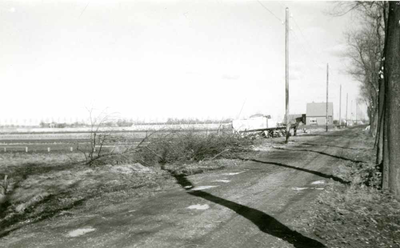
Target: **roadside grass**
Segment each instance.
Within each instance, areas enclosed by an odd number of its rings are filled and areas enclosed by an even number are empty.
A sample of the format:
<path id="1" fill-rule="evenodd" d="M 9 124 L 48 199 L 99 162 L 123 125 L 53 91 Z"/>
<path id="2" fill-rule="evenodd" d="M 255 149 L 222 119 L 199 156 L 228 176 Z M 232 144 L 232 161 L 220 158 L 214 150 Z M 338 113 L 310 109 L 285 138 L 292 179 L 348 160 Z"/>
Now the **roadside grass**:
<path id="1" fill-rule="evenodd" d="M 65 215 L 71 210 L 80 207 L 84 208 L 89 200 L 96 199 L 96 205 L 109 205 L 116 202 L 121 202 L 130 197 L 146 194 L 144 188 L 151 188 L 150 192 L 162 189 L 161 180 L 166 177 L 166 173 L 155 168 L 148 168 L 139 164 L 109 165 L 94 167 L 85 166 L 79 163 L 72 163 L 69 157 L 61 155 L 12 153 L 10 154 L 2 154 L 0 162 L 0 179 L 7 175 L 9 183 L 8 190 L 0 196 L 0 237 L 6 236 L 12 231 L 26 225 L 57 216 Z M 77 153 L 73 156 L 80 160 L 81 155 Z"/>
<path id="2" fill-rule="evenodd" d="M 313 231 L 315 235 L 325 241 L 328 247 L 380 247 L 384 248 L 389 247 L 400 247 L 400 204 L 390 196 L 370 187 L 363 188 L 351 186 L 343 190 L 334 187 L 327 189 L 325 193 L 319 196 L 316 206 L 316 210 L 313 214 L 312 221 Z"/>
<path id="3" fill-rule="evenodd" d="M 324 192 L 320 195 L 307 214 L 309 216 L 308 223 L 302 223 L 312 232 L 318 237 L 324 241 L 328 247 L 338 247 L 342 248 L 353 247 L 400 247 L 400 203 L 388 194 L 386 194 L 379 189 L 379 184 L 381 175 L 378 168 L 374 164 L 375 160 L 373 146 L 373 139 L 361 130 L 357 130 L 351 142 L 351 149 L 344 149 L 342 155 L 351 159 L 365 161 L 365 163 L 358 163 L 346 162 L 341 165 L 334 171 L 334 175 L 351 182 L 349 186 L 335 184 L 328 186 Z"/>

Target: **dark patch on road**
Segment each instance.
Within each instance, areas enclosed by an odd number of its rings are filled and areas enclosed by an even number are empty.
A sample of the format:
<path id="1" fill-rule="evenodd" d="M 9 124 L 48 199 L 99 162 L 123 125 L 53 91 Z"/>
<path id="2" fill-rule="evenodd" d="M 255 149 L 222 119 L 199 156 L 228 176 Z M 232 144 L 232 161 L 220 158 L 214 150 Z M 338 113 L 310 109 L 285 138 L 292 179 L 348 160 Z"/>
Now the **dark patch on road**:
<path id="1" fill-rule="evenodd" d="M 299 167 L 289 165 L 281 163 L 275 162 L 265 161 L 249 158 L 241 158 L 242 160 L 247 161 L 252 161 L 254 162 L 266 164 L 279 166 L 292 169 L 301 171 L 313 174 L 324 178 L 331 179 L 335 181 L 339 182 L 343 184 L 350 184 L 350 182 L 344 180 L 338 177 L 331 175 L 325 174 L 321 172 L 307 169 Z"/>
<path id="2" fill-rule="evenodd" d="M 339 156 L 330 154 L 324 152 L 312 150 L 306 149 L 292 149 L 273 147 L 275 149 L 287 151 L 298 152 L 308 152 L 317 153 L 323 155 L 329 156 L 335 158 L 343 160 L 348 161 L 355 163 L 366 163 L 365 161 L 355 160 L 352 159 Z"/>
<path id="3" fill-rule="evenodd" d="M 322 147 L 320 146 L 329 147 L 344 149 L 352 150 L 363 151 L 361 150 L 367 151 L 374 150 L 370 148 L 357 148 L 347 147 L 332 145 L 328 145 L 312 143 L 305 142 L 300 144 L 301 145 L 311 146 Z"/>
<path id="4" fill-rule="evenodd" d="M 193 196 L 202 198 L 209 201 L 220 205 L 228 208 L 232 210 L 238 214 L 249 220 L 259 228 L 263 232 L 274 236 L 278 238 L 282 239 L 298 248 L 322 248 L 327 247 L 316 240 L 307 237 L 297 232 L 292 230 L 283 224 L 273 217 L 261 211 L 218 197 L 206 192 L 202 191 L 193 191 L 189 190 L 195 186 L 183 175 L 177 175 L 173 173 L 170 173 L 176 180 L 181 187 L 185 189 L 187 193 Z"/>
<path id="5" fill-rule="evenodd" d="M 194 188 L 194 185 L 187 179 L 185 175 L 180 175 L 172 174 L 178 183 L 181 187 L 187 190 L 190 189 Z"/>

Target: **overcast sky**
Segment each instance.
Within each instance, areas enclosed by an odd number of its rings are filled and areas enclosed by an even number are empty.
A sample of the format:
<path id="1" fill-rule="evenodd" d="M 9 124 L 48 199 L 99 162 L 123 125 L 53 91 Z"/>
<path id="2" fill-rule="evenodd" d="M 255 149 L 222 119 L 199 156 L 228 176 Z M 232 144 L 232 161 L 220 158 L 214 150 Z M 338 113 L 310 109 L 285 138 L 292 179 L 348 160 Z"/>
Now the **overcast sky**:
<path id="1" fill-rule="evenodd" d="M 290 27 L 290 113 L 305 113 L 307 102 L 324 102 L 326 95 L 326 63 L 330 65 L 330 101 L 334 101 L 334 112 L 337 119 L 339 110 L 339 85 L 342 84 L 342 116 L 345 116 L 346 93 L 349 93 L 349 117 L 352 100 L 354 109 L 359 87 L 352 78 L 344 73 L 344 63 L 341 54 L 344 50 L 343 32 L 355 22 L 351 16 L 332 17 L 323 13 L 334 6 L 328 2 L 290 2 L 260 1 L 264 7 L 257 1 L 225 1 L 221 0 L 205 1 L 154 1 L 82 0 L 68 1 L 40 0 L 11 1 L 1 0 L 0 5 L 0 80 L 1 84 L 0 119 L 4 120 L 17 119 L 22 120 L 51 118 L 65 120 L 88 117 L 86 108 L 107 109 L 125 118 L 160 120 L 167 117 L 190 118 L 241 118 L 257 113 L 269 114 L 279 118 L 284 116 L 284 57 L 284 17 L 285 7 L 289 7 L 291 12 Z"/>

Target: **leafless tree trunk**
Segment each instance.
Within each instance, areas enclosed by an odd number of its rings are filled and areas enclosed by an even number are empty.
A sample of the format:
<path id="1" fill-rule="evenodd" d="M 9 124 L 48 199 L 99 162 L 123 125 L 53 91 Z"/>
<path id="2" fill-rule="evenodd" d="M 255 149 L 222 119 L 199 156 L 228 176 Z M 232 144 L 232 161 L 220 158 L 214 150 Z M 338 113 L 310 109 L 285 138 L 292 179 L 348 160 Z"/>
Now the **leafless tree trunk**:
<path id="1" fill-rule="evenodd" d="M 387 122 L 385 113 L 387 80 L 386 81 L 384 77 L 386 49 L 387 44 L 386 34 L 385 36 L 385 41 L 383 49 L 379 74 L 379 90 L 378 113 L 378 122 L 376 140 L 375 144 L 376 150 L 376 164 L 381 167 L 382 175 L 382 189 L 387 190 L 388 188 L 388 166 L 383 164 L 384 152 L 384 143 L 388 141 L 384 139 L 384 135 L 387 131 Z M 387 35 L 388 6 L 388 2 L 384 2 L 382 6 L 382 14 L 384 29 Z M 386 152 L 384 156 L 388 156 Z"/>
<path id="2" fill-rule="evenodd" d="M 388 169 L 388 184 L 390 192 L 394 194 L 396 198 L 400 199 L 400 1 L 395 2 L 389 2 L 388 25 L 386 39 L 385 75 L 385 81 L 387 81 L 386 93 L 385 120 L 387 120 L 387 132 L 384 131 L 384 150 L 383 161 L 384 171 Z M 384 186 L 387 182 L 382 182 Z"/>
<path id="3" fill-rule="evenodd" d="M 391 191 L 399 200 L 400 198 L 400 103 L 400 15 L 399 10 L 400 6 L 399 2 L 374 1 L 368 2 L 357 1 L 355 2 L 340 2 L 336 4 L 333 14 L 342 15 L 354 10 L 361 12 L 368 18 L 375 16 L 377 20 L 377 26 L 376 36 L 380 41 L 376 44 L 380 44 L 384 36 L 384 44 L 383 48 L 379 48 L 382 56 L 381 61 L 378 80 L 379 84 L 378 99 L 378 111 L 377 132 L 375 145 L 377 154 L 376 159 L 377 164 L 381 166 L 382 174 L 382 189 Z M 378 10 L 381 14 L 375 15 L 374 10 Z M 362 58 L 361 52 L 359 57 Z M 360 62 L 365 62 L 361 59 Z"/>

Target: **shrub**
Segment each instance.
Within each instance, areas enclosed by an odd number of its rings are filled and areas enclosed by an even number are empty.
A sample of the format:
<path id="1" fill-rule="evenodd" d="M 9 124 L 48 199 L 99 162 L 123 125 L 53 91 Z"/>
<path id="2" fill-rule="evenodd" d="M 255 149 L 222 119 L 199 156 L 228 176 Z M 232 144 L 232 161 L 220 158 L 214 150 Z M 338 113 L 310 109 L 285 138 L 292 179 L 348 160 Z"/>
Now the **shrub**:
<path id="1" fill-rule="evenodd" d="M 0 193 L 3 195 L 6 195 L 8 190 L 8 184 L 9 186 L 8 179 L 8 175 L 5 175 L 3 180 L 1 184 L 0 185 L 2 189 Z"/>
<path id="2" fill-rule="evenodd" d="M 231 157 L 234 152 L 238 152 L 246 150 L 246 147 L 253 143 L 250 139 L 234 134 L 200 134 L 192 131 L 185 133 L 175 133 L 150 140 L 148 145 L 136 151 L 135 157 L 138 161 L 147 165 L 152 165 L 159 164 L 163 165 L 169 163 L 195 161 L 200 161 L 208 159 L 213 159 L 219 156 Z"/>

